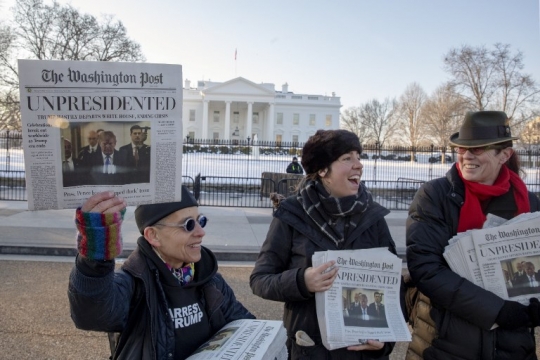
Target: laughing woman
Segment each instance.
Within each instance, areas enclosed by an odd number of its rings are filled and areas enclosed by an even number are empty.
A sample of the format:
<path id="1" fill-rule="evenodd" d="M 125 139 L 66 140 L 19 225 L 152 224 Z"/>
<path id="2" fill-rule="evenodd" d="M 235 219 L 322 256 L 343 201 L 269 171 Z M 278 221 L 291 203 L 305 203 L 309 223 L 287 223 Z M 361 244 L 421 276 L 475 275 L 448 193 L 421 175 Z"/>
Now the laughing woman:
<path id="1" fill-rule="evenodd" d="M 424 311 L 428 307 L 418 308 L 418 318 L 428 321 L 430 316 L 435 324 L 436 339 L 426 348 L 426 332 L 415 329 L 409 351 L 412 359 L 486 359 L 510 359 L 515 360 L 536 359 L 533 327 L 538 325 L 538 301 L 533 299 L 530 306 L 526 306 L 514 301 L 504 300 L 496 295 L 475 285 L 452 271 L 443 257 L 444 248 L 456 233 L 481 228 L 489 212 L 509 220 L 519 214 L 540 210 L 540 201 L 534 194 L 529 192 L 519 175 L 520 171 L 517 157 L 512 148 L 512 141 L 518 139 L 511 136 L 506 113 L 497 111 L 468 112 L 458 133 L 451 136 L 450 142 L 457 152 L 457 161 L 443 178 L 436 179 L 425 184 L 419 189 L 410 207 L 406 233 L 407 247 L 407 263 L 412 280 L 421 292 L 431 299 L 432 308 L 430 312 Z M 417 341 L 421 337 L 425 341 Z"/>
<path id="2" fill-rule="evenodd" d="M 288 335 L 287 345 L 291 359 L 387 359 L 395 343 L 384 343 L 369 339 L 367 344 L 329 351 L 322 345 L 315 304 L 315 293 L 329 290 L 337 275 L 337 267 L 325 273 L 334 263 L 330 262 L 314 268 L 311 259 L 315 251 L 358 249 L 386 247 L 395 254 L 395 246 L 384 217 L 389 211 L 372 200 L 371 195 L 360 181 L 363 167 L 360 158 L 362 148 L 357 135 L 345 130 L 318 130 L 306 143 L 303 149 L 302 163 L 307 175 L 299 187 L 298 193 L 282 201 L 277 209 L 250 279 L 250 286 L 255 294 L 265 299 L 284 302 L 284 322 Z M 301 346 L 296 341 L 296 333 L 304 331 L 315 343 L 311 346 Z"/>

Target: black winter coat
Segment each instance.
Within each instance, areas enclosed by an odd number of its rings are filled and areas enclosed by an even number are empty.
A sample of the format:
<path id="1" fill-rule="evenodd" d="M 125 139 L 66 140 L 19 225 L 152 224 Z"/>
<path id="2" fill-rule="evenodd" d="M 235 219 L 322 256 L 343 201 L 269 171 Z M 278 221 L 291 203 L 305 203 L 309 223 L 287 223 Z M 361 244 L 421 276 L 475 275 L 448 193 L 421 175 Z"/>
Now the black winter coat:
<path id="1" fill-rule="evenodd" d="M 406 233 L 407 247 L 407 263 L 411 277 L 420 291 L 431 299 L 432 309 L 430 314 L 437 327 L 438 337 L 424 353 L 424 359 L 486 359 L 509 360 L 536 359 L 535 350 L 535 339 L 530 329 L 524 328 L 512 331 L 499 328 L 490 331 L 505 300 L 496 295 L 475 285 L 452 271 L 443 257 L 444 248 L 457 231 L 461 207 L 464 201 L 464 183 L 460 180 L 455 164 L 444 178 L 436 179 L 425 184 L 419 189 L 410 207 Z M 534 194 L 529 193 L 531 212 L 540 211 L 540 201 Z"/>
<path id="2" fill-rule="evenodd" d="M 312 266 L 312 255 L 317 251 L 355 249 L 364 249 L 378 247 L 386 247 L 395 254 L 395 245 L 384 217 L 389 211 L 375 202 L 364 212 L 359 225 L 345 239 L 340 249 L 320 231 L 318 227 L 305 212 L 294 195 L 281 202 L 275 213 L 266 238 L 250 278 L 250 286 L 255 294 L 265 299 L 285 302 L 283 319 L 288 335 L 287 345 L 292 359 L 387 359 L 395 344 L 387 342 L 381 351 L 348 351 L 344 348 L 331 351 L 326 350 L 322 344 L 316 313 L 315 294 L 308 291 L 304 279 L 305 269 Z M 316 347 L 300 347 L 294 341 L 297 330 L 303 330 L 315 341 Z"/>
<path id="3" fill-rule="evenodd" d="M 77 328 L 96 331 L 122 332 L 113 359 L 171 360 L 175 351 L 174 325 L 169 315 L 164 291 L 159 280 L 159 271 L 152 262 L 148 260 L 138 247 L 129 257 L 119 270 L 114 272 L 114 261 L 94 261 L 78 256 L 76 265 L 71 272 L 68 292 L 72 318 Z M 217 271 L 217 263 L 215 257 L 211 251 L 203 247 L 201 251 L 201 260 L 195 264 L 195 278 L 213 333 L 231 321 L 255 317 L 236 299 L 232 290 Z"/>

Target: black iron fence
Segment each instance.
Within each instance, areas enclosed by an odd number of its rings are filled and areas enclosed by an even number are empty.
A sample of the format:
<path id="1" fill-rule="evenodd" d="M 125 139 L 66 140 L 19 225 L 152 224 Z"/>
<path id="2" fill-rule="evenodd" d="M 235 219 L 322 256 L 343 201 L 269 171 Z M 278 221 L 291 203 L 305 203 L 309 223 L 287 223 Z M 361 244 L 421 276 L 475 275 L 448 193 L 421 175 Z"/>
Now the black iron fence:
<path id="1" fill-rule="evenodd" d="M 24 154 L 22 148 L 22 134 L 18 132 L 5 131 L 0 133 L 0 199 L 11 200 L 26 200 L 26 187 L 24 165 Z"/>
<path id="2" fill-rule="evenodd" d="M 183 146 L 182 170 L 184 183 L 193 190 L 201 205 L 212 206 L 253 207 L 271 207 L 272 203 L 269 199 L 269 194 L 275 192 L 286 196 L 293 193 L 299 180 L 297 175 L 285 174 L 285 170 L 294 155 L 301 160 L 302 143 L 251 141 L 251 139 L 226 141 L 222 140 L 189 139 Z M 415 148 L 407 147 L 382 147 L 377 144 L 366 144 L 362 155 L 363 169 L 363 180 L 378 202 L 390 209 L 403 210 L 407 209 L 414 194 L 421 184 L 432 179 L 443 176 L 457 158 L 452 149 L 432 146 Z M 0 132 L 0 199 L 9 200 L 26 200 L 26 188 L 21 134 L 16 132 Z M 525 182 L 531 191 L 540 194 L 540 155 L 538 151 L 526 150 L 516 148 L 523 169 L 526 173 Z"/>

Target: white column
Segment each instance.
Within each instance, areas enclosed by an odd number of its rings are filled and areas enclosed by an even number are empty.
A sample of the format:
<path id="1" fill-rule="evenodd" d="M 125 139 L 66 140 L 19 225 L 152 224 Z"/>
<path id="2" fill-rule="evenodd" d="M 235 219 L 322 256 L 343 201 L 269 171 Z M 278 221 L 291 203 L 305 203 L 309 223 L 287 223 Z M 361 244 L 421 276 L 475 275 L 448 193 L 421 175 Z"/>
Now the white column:
<path id="1" fill-rule="evenodd" d="M 208 115 L 209 101 L 205 100 L 203 100 L 202 128 L 202 132 L 201 137 L 203 139 L 207 139 L 208 137 Z"/>
<path id="2" fill-rule="evenodd" d="M 230 101 L 226 101 L 225 120 L 225 124 L 224 135 L 223 139 L 225 140 L 229 140 L 230 138 L 231 129 L 230 128 L 230 111 L 231 111 L 230 107 L 231 103 Z"/>
<path id="3" fill-rule="evenodd" d="M 246 119 L 246 132 L 245 137 L 247 138 L 248 136 L 251 140 L 252 136 L 252 108 L 253 102 L 248 102 L 248 107 Z"/>
<path id="4" fill-rule="evenodd" d="M 274 112 L 275 110 L 275 106 L 274 102 L 269 104 L 269 109 L 267 117 L 267 129 L 266 140 L 269 141 L 275 141 L 274 132 L 274 126 L 275 116 Z"/>

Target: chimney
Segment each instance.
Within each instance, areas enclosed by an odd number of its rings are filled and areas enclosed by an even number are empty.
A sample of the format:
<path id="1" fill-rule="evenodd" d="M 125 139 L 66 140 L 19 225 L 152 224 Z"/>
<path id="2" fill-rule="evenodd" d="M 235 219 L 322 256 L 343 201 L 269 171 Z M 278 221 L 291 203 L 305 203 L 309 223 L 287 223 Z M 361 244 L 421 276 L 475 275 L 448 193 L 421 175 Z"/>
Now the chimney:
<path id="1" fill-rule="evenodd" d="M 333 93 L 332 91 L 332 97 L 335 97 L 336 96 L 334 91 Z"/>
<path id="2" fill-rule="evenodd" d="M 186 79 L 185 80 L 185 89 L 190 89 L 190 80 Z"/>
<path id="3" fill-rule="evenodd" d="M 286 93 L 284 94 L 288 93 L 288 84 L 286 83 L 282 85 L 282 93 Z"/>

